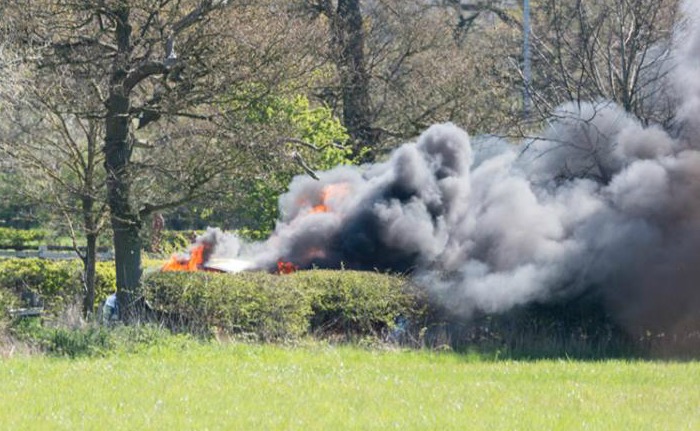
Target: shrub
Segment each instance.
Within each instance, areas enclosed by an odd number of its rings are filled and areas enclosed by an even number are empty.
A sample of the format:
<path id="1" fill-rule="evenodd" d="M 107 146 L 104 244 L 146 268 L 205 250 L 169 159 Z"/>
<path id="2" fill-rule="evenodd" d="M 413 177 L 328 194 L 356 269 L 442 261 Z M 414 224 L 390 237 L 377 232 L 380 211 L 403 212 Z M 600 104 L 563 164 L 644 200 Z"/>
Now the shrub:
<path id="1" fill-rule="evenodd" d="M 33 306 L 42 305 L 51 310 L 58 310 L 69 300 L 77 296 L 80 292 L 79 277 L 80 262 L 76 261 L 53 261 L 38 259 L 9 259 L 0 261 L 0 287 L 8 289 L 21 297 L 23 306 Z"/>
<path id="2" fill-rule="evenodd" d="M 96 267 L 95 294 L 95 305 L 98 306 L 104 302 L 109 295 L 116 291 L 116 271 L 114 262 L 97 262 Z"/>
<path id="3" fill-rule="evenodd" d="M 16 306 L 17 300 L 16 296 L 9 291 L 0 289 L 0 336 L 4 332 L 10 322 L 11 318 L 9 311 Z"/>
<path id="4" fill-rule="evenodd" d="M 419 311 L 416 294 L 402 278 L 382 274 L 366 272 L 314 270 L 280 276 L 260 272 L 235 274 L 195 273 L 155 273 L 145 279 L 144 293 L 154 310 L 167 318 L 170 323 L 184 326 L 189 330 L 204 333 L 214 328 L 232 334 L 253 334 L 261 340 L 275 340 L 295 338 L 310 333 L 322 336 L 341 335 L 348 337 L 375 336 L 392 327 L 399 316 L 413 318 Z"/>
<path id="5" fill-rule="evenodd" d="M 11 292 L 19 297 L 23 306 L 34 306 L 43 305 L 46 310 L 51 313 L 58 313 L 66 306 L 82 295 L 83 291 L 82 273 L 83 267 L 79 260 L 54 261 L 39 259 L 7 259 L 0 261 L 0 291 L 5 290 Z M 96 269 L 96 306 L 116 289 L 116 276 L 113 262 L 98 262 Z"/>
<path id="6" fill-rule="evenodd" d="M 47 232 L 39 229 L 27 229 L 29 230 L 1 227 L 0 228 L 0 248 L 22 248 L 30 246 L 36 246 L 47 237 Z"/>
<path id="7" fill-rule="evenodd" d="M 308 324 L 307 318 L 311 311 L 309 299 L 305 293 L 283 282 L 284 278 L 264 273 L 244 273 L 236 275 L 197 272 L 193 273 L 155 273 L 145 279 L 144 294 L 156 312 L 162 313 L 172 324 L 184 325 L 191 331 L 203 333 L 214 329 L 235 334 L 254 334 L 262 340 L 277 340 L 297 337 L 306 332 Z"/>
<path id="8" fill-rule="evenodd" d="M 404 278 L 371 272 L 319 270 L 295 272 L 290 278 L 305 291 L 312 292 L 312 308 L 311 329 L 315 332 L 323 334 L 342 334 L 347 336 L 364 335 L 377 335 L 384 330 L 392 328 L 399 317 L 411 318 L 418 312 L 417 295 Z"/>

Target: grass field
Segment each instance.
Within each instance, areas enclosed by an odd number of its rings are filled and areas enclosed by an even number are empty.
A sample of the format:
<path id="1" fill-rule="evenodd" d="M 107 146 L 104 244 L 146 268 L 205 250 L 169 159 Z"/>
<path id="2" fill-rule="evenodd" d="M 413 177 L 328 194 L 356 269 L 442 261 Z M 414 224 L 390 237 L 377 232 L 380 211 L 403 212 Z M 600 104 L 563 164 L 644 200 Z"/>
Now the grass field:
<path id="1" fill-rule="evenodd" d="M 136 354 L 72 360 L 42 357 L 4 359 L 0 363 L 0 420 L 3 429 L 87 430 L 91 429 L 228 430 L 273 429 L 328 430 L 344 429 L 457 430 L 700 430 L 700 363 L 627 362 L 621 361 L 595 362 L 546 361 L 536 362 L 481 361 L 473 357 L 444 353 L 363 350 L 359 348 L 318 346 L 290 348 L 233 344 L 159 348 Z"/>

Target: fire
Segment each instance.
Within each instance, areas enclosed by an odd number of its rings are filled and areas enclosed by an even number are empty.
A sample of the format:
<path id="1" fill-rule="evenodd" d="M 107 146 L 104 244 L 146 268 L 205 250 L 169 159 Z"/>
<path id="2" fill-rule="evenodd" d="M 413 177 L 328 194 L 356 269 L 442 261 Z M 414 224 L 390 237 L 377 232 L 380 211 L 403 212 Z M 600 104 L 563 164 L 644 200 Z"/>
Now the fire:
<path id="1" fill-rule="evenodd" d="M 183 258 L 180 256 L 174 254 L 167 263 L 162 266 L 162 271 L 197 271 L 202 269 L 202 265 L 204 262 L 204 254 L 205 246 L 203 245 L 193 246 L 189 253 L 189 258 Z"/>
<path id="2" fill-rule="evenodd" d="M 285 262 L 281 260 L 277 262 L 277 269 L 278 267 L 277 273 L 281 275 L 288 274 L 290 274 L 298 270 L 299 268 L 291 262 Z"/>
<path id="3" fill-rule="evenodd" d="M 342 198 L 349 193 L 350 189 L 347 183 L 341 183 L 337 184 L 331 184 L 324 187 L 321 192 L 320 199 L 321 203 L 315 206 L 311 209 L 310 213 L 314 214 L 317 213 L 326 213 L 330 211 L 328 204 L 329 199 L 334 198 Z"/>
<path id="4" fill-rule="evenodd" d="M 324 204 L 314 206 L 311 210 L 310 213 L 314 214 L 319 213 L 325 213 L 329 212 L 329 211 L 328 207 Z"/>

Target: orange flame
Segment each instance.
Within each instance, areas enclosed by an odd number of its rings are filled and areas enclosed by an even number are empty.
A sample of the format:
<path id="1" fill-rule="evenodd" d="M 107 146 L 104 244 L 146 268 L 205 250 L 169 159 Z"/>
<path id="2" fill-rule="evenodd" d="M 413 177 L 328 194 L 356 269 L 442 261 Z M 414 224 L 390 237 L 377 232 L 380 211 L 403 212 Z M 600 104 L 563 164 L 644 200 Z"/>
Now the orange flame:
<path id="1" fill-rule="evenodd" d="M 299 269 L 298 266 L 295 265 L 291 262 L 285 262 L 281 260 L 277 262 L 277 269 L 278 267 L 277 273 L 281 275 L 293 273 Z"/>
<path id="2" fill-rule="evenodd" d="M 196 271 L 200 270 L 204 260 L 204 245 L 200 245 L 192 248 L 189 253 L 189 258 L 183 258 L 177 255 L 172 255 L 169 261 L 162 266 L 161 271 Z"/>
<path id="3" fill-rule="evenodd" d="M 329 199 L 334 198 L 341 198 L 348 194 L 350 190 L 347 183 L 341 183 L 337 184 L 331 184 L 323 187 L 320 198 L 321 203 L 315 206 L 311 209 L 310 213 L 325 213 L 330 211 L 330 210 L 327 204 Z"/>

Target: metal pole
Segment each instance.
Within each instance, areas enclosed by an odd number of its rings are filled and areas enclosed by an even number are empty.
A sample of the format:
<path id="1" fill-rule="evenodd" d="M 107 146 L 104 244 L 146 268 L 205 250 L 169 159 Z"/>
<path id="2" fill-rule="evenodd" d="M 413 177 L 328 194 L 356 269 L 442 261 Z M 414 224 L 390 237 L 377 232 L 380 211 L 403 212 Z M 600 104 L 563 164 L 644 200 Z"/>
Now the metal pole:
<path id="1" fill-rule="evenodd" d="M 524 77 L 523 100 L 523 114 L 525 119 L 529 118 L 531 106 L 530 88 L 531 82 L 531 64 L 530 41 L 531 26 L 530 19 L 530 0 L 524 0 L 523 7 L 523 73 Z"/>

